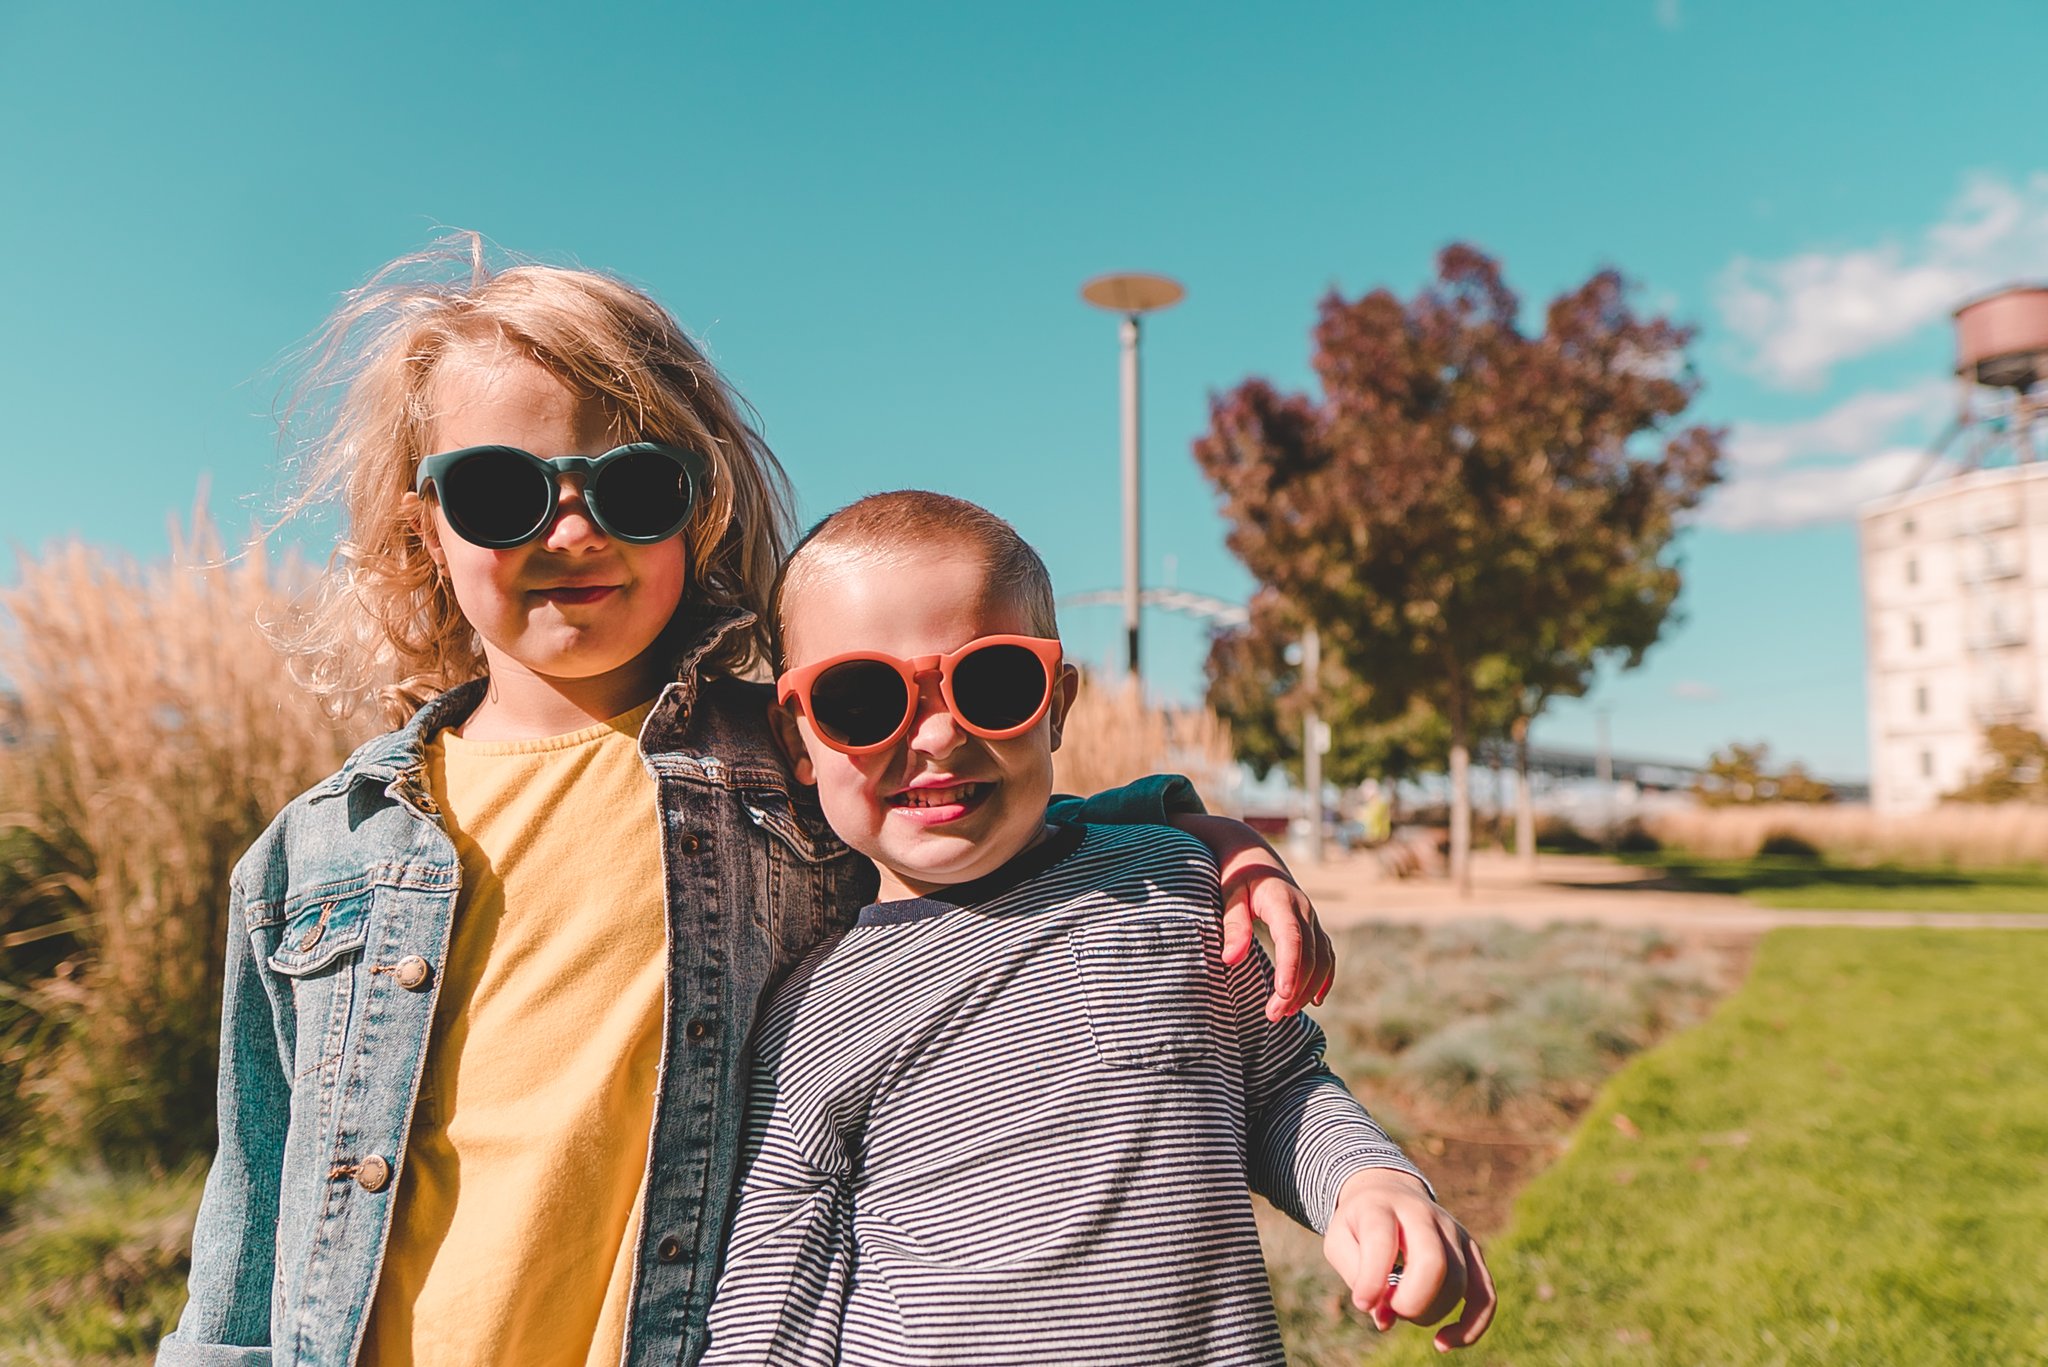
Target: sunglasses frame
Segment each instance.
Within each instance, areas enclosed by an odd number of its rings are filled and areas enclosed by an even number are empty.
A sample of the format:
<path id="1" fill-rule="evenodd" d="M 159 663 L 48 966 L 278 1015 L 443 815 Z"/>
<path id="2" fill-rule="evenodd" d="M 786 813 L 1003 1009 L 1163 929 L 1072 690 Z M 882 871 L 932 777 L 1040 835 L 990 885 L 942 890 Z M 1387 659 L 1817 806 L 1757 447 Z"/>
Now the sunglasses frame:
<path id="1" fill-rule="evenodd" d="M 696 451 L 654 442 L 632 442 L 591 457 L 571 455 L 545 459 L 515 446 L 492 444 L 468 447 L 423 457 L 416 472 L 415 493 L 423 498 L 430 485 L 452 528 L 467 542 L 489 549 L 502 550 L 518 547 L 540 538 L 553 523 L 559 509 L 560 479 L 567 474 L 583 477 L 582 499 L 594 523 L 610 538 L 634 544 L 657 544 L 685 528 L 708 482 L 709 461 Z M 474 535 L 440 492 L 450 472 L 463 461 L 490 453 L 517 456 L 542 476 L 547 493 L 546 507 L 537 524 L 516 538 L 488 538 Z M 681 467 L 688 492 L 681 518 L 659 534 L 630 534 L 617 529 L 605 515 L 598 487 L 603 469 L 623 457 L 652 452 L 673 460 Z"/>
<path id="2" fill-rule="evenodd" d="M 906 660 L 876 651 L 852 651 L 783 672 L 777 679 L 777 701 L 785 706 L 794 701 L 803 714 L 812 718 L 812 730 L 825 745 L 848 756 L 872 755 L 899 742 L 910 730 L 918 714 L 919 678 L 937 673 L 946 709 L 963 731 L 987 740 L 1011 739 L 1028 731 L 1046 715 L 1059 682 L 1064 661 L 1063 647 L 1059 639 L 1001 634 L 978 637 L 948 654 L 921 656 Z M 829 669 L 855 662 L 886 665 L 905 683 L 905 713 L 888 738 L 866 745 L 843 743 L 830 736 L 818 723 L 812 707 L 812 687 Z M 993 646 L 1020 646 L 1034 655 L 1045 669 L 1045 692 L 1027 720 L 1006 728 L 985 728 L 963 716 L 953 692 L 956 667 L 970 655 Z"/>

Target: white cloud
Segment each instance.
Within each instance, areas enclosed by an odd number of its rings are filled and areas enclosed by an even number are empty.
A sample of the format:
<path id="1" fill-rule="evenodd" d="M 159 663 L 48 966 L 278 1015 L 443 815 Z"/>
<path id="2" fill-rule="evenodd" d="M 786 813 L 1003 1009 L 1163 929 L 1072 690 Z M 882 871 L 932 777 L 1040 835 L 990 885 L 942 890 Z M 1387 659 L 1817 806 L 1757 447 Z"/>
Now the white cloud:
<path id="1" fill-rule="evenodd" d="M 1870 391 L 1852 396 L 1814 418 L 1785 423 L 1736 423 L 1728 438 L 1727 453 L 1737 478 L 1811 457 L 1857 457 L 1898 438 L 1902 428 L 1913 428 L 1908 437 L 1924 436 L 1956 406 L 1954 382 L 1932 377 L 1903 389 Z"/>
<path id="2" fill-rule="evenodd" d="M 1733 531 L 1784 530 L 1850 519 L 1863 502 L 1897 492 L 1926 469 L 1929 458 L 1925 449 L 1900 446 L 1845 464 L 1807 464 L 1758 470 L 1718 489 L 1701 511 L 1699 520 L 1705 525 Z"/>
<path id="3" fill-rule="evenodd" d="M 1944 217 L 1911 242 L 1892 241 L 1838 252 L 1808 252 L 1772 262 L 1738 257 L 1724 272 L 1718 286 L 1718 305 L 1728 327 L 1750 347 L 1749 367 L 1772 383 L 1791 388 L 1812 388 L 1823 382 L 1835 365 L 1895 343 L 1947 315 L 1969 294 L 2039 272 L 2048 257 L 2048 173 L 2037 173 L 2017 184 L 1984 173 L 1970 177 Z"/>
<path id="4" fill-rule="evenodd" d="M 1721 697 L 1721 690 L 1716 686 L 1702 681 L 1692 680 L 1681 680 L 1672 684 L 1669 690 L 1672 696 L 1684 701 L 1706 703 L 1718 702 Z"/>
<path id="5" fill-rule="evenodd" d="M 1653 12 L 1658 25 L 1667 30 L 1677 30 L 1682 24 L 1681 0 L 1655 0 Z"/>

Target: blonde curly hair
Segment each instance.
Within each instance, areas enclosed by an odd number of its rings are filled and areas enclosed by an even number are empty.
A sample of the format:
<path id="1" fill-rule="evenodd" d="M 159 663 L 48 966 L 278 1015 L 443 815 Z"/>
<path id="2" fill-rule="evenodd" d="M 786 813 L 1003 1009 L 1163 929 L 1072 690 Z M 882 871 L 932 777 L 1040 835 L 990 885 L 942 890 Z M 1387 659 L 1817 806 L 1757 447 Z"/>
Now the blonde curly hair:
<path id="1" fill-rule="evenodd" d="M 313 426 L 300 448 L 300 482 L 279 523 L 336 503 L 345 521 L 328 574 L 284 639 L 299 678 L 339 716 L 375 700 L 390 724 L 400 724 L 429 697 L 487 672 L 481 644 L 422 542 L 413 490 L 415 472 L 431 438 L 430 384 L 444 357 L 501 347 L 542 366 L 576 396 L 602 404 L 621 440 L 654 440 L 695 449 L 708 457 L 712 474 L 684 532 L 690 581 L 676 624 L 726 608 L 745 608 L 757 616 L 754 629 L 729 635 L 705 666 L 743 675 L 767 660 L 770 592 L 793 525 L 793 501 L 786 474 L 757 431 L 753 414 L 668 312 L 640 289 L 597 271 L 523 262 L 494 269 L 481 236 L 464 232 L 387 265 L 343 301 L 311 343 L 284 413 L 285 430 Z"/>

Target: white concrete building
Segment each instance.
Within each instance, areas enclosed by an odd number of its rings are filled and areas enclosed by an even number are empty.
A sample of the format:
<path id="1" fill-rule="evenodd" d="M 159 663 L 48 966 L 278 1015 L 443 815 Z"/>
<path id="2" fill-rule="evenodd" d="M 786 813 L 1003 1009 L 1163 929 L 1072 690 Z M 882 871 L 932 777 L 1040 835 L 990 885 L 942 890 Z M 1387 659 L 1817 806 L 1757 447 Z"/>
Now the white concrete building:
<path id="1" fill-rule="evenodd" d="M 1869 503 L 1859 517 L 1866 622 L 1872 803 L 1879 811 L 1921 811 L 1967 780 L 1983 763 L 1983 730 L 1998 721 L 2048 729 L 2048 464 L 2038 462 L 1979 469 Z"/>

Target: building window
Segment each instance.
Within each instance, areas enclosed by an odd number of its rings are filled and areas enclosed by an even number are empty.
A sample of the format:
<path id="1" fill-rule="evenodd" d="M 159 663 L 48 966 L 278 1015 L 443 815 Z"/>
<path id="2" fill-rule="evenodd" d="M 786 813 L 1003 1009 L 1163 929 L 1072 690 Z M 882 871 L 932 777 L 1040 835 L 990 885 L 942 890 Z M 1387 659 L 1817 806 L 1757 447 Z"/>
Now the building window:
<path id="1" fill-rule="evenodd" d="M 1922 750 L 1919 757 L 1921 777 L 1926 778 L 1933 778 L 1933 757 L 1930 751 Z"/>
<path id="2" fill-rule="evenodd" d="M 1917 559 L 1909 556 L 1904 563 L 1904 574 L 1905 582 L 1909 585 L 1917 585 L 1918 579 Z"/>
<path id="3" fill-rule="evenodd" d="M 1918 618 L 1910 619 L 1909 630 L 1911 647 L 1916 650 L 1923 648 L 1924 644 L 1924 635 L 1922 623 Z"/>
<path id="4" fill-rule="evenodd" d="M 1915 687 L 1915 710 L 1918 715 L 1925 716 L 1929 709 L 1929 691 L 1925 683 Z"/>

